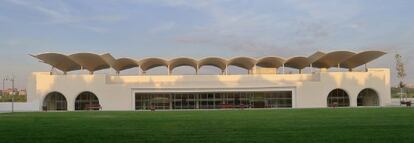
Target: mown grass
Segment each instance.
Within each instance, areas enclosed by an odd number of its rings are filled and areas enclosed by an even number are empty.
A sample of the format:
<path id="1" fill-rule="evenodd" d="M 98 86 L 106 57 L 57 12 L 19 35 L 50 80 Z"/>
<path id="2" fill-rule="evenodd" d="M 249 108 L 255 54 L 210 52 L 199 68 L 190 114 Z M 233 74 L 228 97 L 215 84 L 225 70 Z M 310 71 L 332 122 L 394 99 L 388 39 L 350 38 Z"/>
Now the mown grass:
<path id="1" fill-rule="evenodd" d="M 142 112 L 50 112 L 28 113 L 0 113 L 0 143 L 37 142 L 74 142 L 79 143 L 84 142 L 93 143 L 112 142 L 116 143 L 125 142 L 237 142 L 301 142 L 305 143 L 314 142 L 346 142 L 353 143 L 357 142 L 368 143 L 414 142 L 414 108 L 348 108 L 344 109 L 302 109 L 280 110 L 242 110 L 208 111 Z"/>

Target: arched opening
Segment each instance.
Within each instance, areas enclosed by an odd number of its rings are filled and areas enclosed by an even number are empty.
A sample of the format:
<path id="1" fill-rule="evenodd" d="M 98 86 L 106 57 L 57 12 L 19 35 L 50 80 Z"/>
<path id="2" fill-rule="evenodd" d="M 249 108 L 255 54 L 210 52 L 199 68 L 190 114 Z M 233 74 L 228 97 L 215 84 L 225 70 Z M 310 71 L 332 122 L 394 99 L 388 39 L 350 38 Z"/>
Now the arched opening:
<path id="1" fill-rule="evenodd" d="M 344 90 L 340 89 L 333 89 L 329 94 L 327 98 L 327 101 L 328 107 L 348 107 L 350 106 L 350 102 L 348 94 Z"/>
<path id="2" fill-rule="evenodd" d="M 198 71 L 198 74 L 201 75 L 219 75 L 223 74 L 224 71 L 222 70 L 218 67 L 210 65 L 204 65 L 206 66 L 201 66 Z"/>
<path id="3" fill-rule="evenodd" d="M 230 75 L 238 75 L 245 74 L 249 74 L 249 69 L 248 69 L 241 67 L 232 65 L 228 65 L 227 70 L 227 74 Z"/>
<path id="4" fill-rule="evenodd" d="M 48 94 L 47 94 L 45 98 L 44 97 L 43 106 L 43 110 L 67 110 L 67 101 L 63 94 L 62 94 L 58 92 L 52 92 Z"/>
<path id="5" fill-rule="evenodd" d="M 121 76 L 122 75 L 139 75 L 141 73 L 139 68 L 129 68 L 131 69 L 127 69 L 120 71 Z"/>
<path id="6" fill-rule="evenodd" d="M 83 92 L 77 96 L 76 100 L 75 101 L 75 110 L 99 110 L 101 107 L 99 103 L 99 101 L 97 97 L 94 93 L 90 92 L 86 91 L 88 92 Z"/>
<path id="7" fill-rule="evenodd" d="M 197 73 L 196 69 L 195 68 L 191 66 L 183 65 L 184 66 L 179 66 L 172 69 L 171 68 L 171 73 L 169 74 L 174 75 L 196 75 Z"/>
<path id="8" fill-rule="evenodd" d="M 299 74 L 300 72 L 300 70 L 298 69 L 293 68 L 289 67 L 285 67 L 285 68 L 282 67 L 277 69 L 277 73 L 282 74 Z"/>
<path id="9" fill-rule="evenodd" d="M 362 90 L 358 95 L 357 100 L 357 106 L 379 106 L 379 98 L 377 92 L 372 89 L 366 89 Z"/>
<path id="10" fill-rule="evenodd" d="M 159 66 L 157 67 L 151 68 L 146 71 L 142 71 L 142 74 L 145 75 L 168 75 L 168 68 L 165 66 Z"/>

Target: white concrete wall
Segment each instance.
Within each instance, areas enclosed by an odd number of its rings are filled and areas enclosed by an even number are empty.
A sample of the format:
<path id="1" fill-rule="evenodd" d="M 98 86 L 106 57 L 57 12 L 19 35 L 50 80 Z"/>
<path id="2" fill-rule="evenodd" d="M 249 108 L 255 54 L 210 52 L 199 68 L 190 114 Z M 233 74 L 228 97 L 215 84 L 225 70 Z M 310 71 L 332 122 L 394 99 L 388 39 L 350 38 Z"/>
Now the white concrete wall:
<path id="1" fill-rule="evenodd" d="M 74 110 L 74 105 L 75 99 L 82 91 L 89 91 L 95 93 L 98 97 L 103 110 L 134 110 L 134 92 L 195 92 L 234 91 L 252 91 L 259 90 L 263 91 L 284 90 L 290 90 L 294 91 L 294 108 L 303 108 L 326 107 L 327 97 L 330 91 L 337 88 L 343 89 L 349 94 L 351 102 L 351 106 L 355 107 L 358 93 L 366 88 L 371 88 L 378 92 L 381 106 L 391 105 L 390 88 L 390 73 L 388 69 L 370 69 L 369 72 L 327 72 L 312 74 L 265 74 L 261 75 L 257 74 L 253 75 L 151 75 L 128 76 L 90 75 L 49 75 L 49 73 L 34 73 L 29 77 L 28 88 L 28 102 L 42 103 L 46 95 L 51 92 L 57 91 L 63 94 L 66 98 L 68 102 L 68 110 Z M 42 105 L 38 103 L 36 109 L 40 110 Z"/>

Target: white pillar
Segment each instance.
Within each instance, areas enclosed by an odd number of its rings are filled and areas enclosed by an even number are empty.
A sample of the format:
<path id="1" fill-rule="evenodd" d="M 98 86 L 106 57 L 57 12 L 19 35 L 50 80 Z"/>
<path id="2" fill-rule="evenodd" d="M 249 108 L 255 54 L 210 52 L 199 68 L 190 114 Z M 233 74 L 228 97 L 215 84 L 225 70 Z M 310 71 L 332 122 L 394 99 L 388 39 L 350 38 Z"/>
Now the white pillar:
<path id="1" fill-rule="evenodd" d="M 313 66 L 314 65 L 310 64 L 310 69 L 311 75 L 313 72 Z"/>
<path id="2" fill-rule="evenodd" d="M 225 70 L 225 75 L 228 75 L 228 65 L 226 63 Z"/>
<path id="3" fill-rule="evenodd" d="M 337 65 L 337 70 L 340 71 L 340 64 Z"/>
<path id="4" fill-rule="evenodd" d="M 168 71 L 168 75 L 171 75 L 171 72 L 170 65 L 167 66 Z"/>

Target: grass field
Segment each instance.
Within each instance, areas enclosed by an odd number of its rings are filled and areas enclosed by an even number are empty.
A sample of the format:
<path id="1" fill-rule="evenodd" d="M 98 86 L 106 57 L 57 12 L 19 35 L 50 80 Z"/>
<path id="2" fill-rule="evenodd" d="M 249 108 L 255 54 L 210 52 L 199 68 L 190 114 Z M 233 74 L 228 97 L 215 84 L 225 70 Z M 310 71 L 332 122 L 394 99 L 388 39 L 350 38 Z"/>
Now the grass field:
<path id="1" fill-rule="evenodd" d="M 23 113 L 0 113 L 0 143 L 57 142 L 86 142 L 90 143 L 99 142 L 111 142 L 115 143 L 126 142 L 238 142 L 319 142 L 353 142 L 369 143 L 414 142 L 414 108 L 348 108 L 344 109 L 302 109 L 280 110 L 237 110 L 215 111 L 187 111 L 165 112 L 55 112 Z"/>

